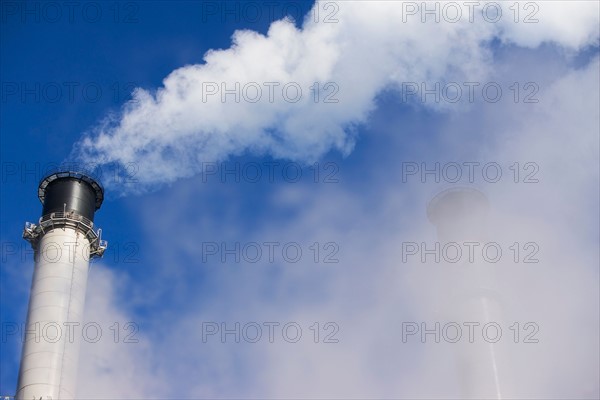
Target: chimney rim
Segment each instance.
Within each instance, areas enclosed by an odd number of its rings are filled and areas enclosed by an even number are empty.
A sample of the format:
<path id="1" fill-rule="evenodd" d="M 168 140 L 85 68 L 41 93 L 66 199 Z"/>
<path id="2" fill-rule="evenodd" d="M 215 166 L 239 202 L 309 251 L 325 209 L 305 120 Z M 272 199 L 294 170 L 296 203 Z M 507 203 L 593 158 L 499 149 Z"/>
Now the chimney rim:
<path id="1" fill-rule="evenodd" d="M 428 219 L 436 226 L 439 221 L 440 206 L 447 197 L 449 195 L 456 193 L 461 193 L 471 195 L 471 200 L 475 200 L 475 202 L 479 202 L 479 205 L 488 208 L 489 206 L 489 201 L 486 195 L 480 190 L 476 188 L 467 186 L 457 186 L 445 189 L 436 194 L 428 203 L 426 211 Z"/>
<path id="2" fill-rule="evenodd" d="M 40 180 L 38 187 L 38 197 L 41 203 L 44 204 L 46 194 L 46 190 L 51 183 L 58 180 L 67 179 L 78 180 L 78 181 L 87 183 L 95 191 L 95 209 L 98 210 L 101 206 L 104 199 L 104 189 L 98 179 L 93 178 L 90 174 L 77 171 L 65 170 L 58 170 L 50 173 Z"/>

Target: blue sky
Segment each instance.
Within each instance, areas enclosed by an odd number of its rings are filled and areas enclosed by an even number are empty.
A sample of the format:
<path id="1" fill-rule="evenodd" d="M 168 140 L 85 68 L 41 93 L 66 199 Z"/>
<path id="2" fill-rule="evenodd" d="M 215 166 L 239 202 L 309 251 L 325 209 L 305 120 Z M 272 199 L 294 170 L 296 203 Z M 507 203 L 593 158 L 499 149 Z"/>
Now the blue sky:
<path id="1" fill-rule="evenodd" d="M 489 240 L 501 243 L 505 257 L 495 268 L 503 297 L 506 333 L 512 323 L 534 321 L 541 328 L 538 345 L 503 343 L 512 375 L 511 392 L 521 397 L 588 398 L 598 396 L 598 181 L 598 7 L 591 2 L 537 2 L 539 23 L 515 23 L 507 7 L 500 22 L 422 23 L 417 14 L 402 22 L 402 2 L 381 2 L 378 6 L 333 2 L 311 23 L 313 1 L 274 2 L 272 15 L 264 2 L 258 19 L 240 2 L 78 2 L 70 20 L 68 6 L 58 2 L 59 18 L 42 2 L 28 2 L 29 14 L 21 3 L 2 2 L 0 71 L 2 86 L 0 129 L 2 170 L 1 215 L 2 256 L 0 317 L 3 327 L 25 321 L 34 260 L 21 236 L 24 221 L 37 221 L 41 208 L 36 195 L 37 183 L 48 167 L 76 157 L 80 163 L 99 163 L 108 196 L 95 218 L 109 246 L 104 258 L 93 263 L 88 283 L 87 320 L 100 323 L 108 339 L 83 345 L 78 391 L 81 398 L 192 398 L 221 397 L 404 398 L 461 397 L 452 345 L 402 341 L 403 322 L 465 320 L 469 315 L 444 314 L 444 287 L 462 288 L 459 274 L 447 276 L 438 263 L 402 262 L 403 243 L 435 243 L 436 229 L 426 218 L 426 203 L 439 191 L 459 184 L 483 190 L 492 205 Z M 304 89 L 302 102 L 217 100 L 199 104 L 197 89 L 210 78 L 215 82 L 298 82 Z M 22 341 L 10 334 L 0 344 L 0 395 L 14 393 Z M 201 332 L 210 323 L 253 324 L 263 325 L 263 337 L 257 344 L 212 336 L 205 343 Z M 265 340 L 264 322 L 301 325 L 304 337 L 297 343 Z M 456 81 L 463 91 L 458 102 L 406 96 L 407 88 L 449 87 Z M 539 264 L 511 263 L 509 245 L 533 243 L 539 248 Z M 462 180 L 405 174 L 408 167 L 452 169 L 453 163 L 462 165 Z M 338 103 L 310 102 L 310 83 L 336 83 Z M 134 323 L 138 343 L 113 342 L 109 326 Z M 252 250 L 257 243 L 263 252 L 257 263 L 223 253 L 221 246 Z M 487 101 L 479 88 L 491 82 L 504 93 L 497 102 Z M 290 262 L 280 248 L 293 244 L 303 251 L 297 262 Z M 337 343 L 322 343 L 328 321 L 338 328 Z M 499 165 L 503 176 L 494 182 L 479 167 Z M 474 180 L 468 181 L 463 163 L 478 163 Z M 474 101 L 468 99 L 464 82 L 477 82 Z M 265 241 L 278 243 L 273 262 L 268 259 Z M 287 9 L 309 18 L 283 21 Z M 240 30 L 234 51 L 206 52 L 231 47 L 233 33 Z M 263 176 L 255 181 L 246 174 L 258 165 Z M 319 321 L 320 341 L 314 344 L 311 328 Z M 334 11 L 338 22 L 324 23 L 325 13 Z M 523 181 L 532 172 L 539 181 L 529 184 Z M 300 167 L 303 175 L 297 181 L 290 175 Z M 266 179 L 274 164 L 274 179 Z"/>

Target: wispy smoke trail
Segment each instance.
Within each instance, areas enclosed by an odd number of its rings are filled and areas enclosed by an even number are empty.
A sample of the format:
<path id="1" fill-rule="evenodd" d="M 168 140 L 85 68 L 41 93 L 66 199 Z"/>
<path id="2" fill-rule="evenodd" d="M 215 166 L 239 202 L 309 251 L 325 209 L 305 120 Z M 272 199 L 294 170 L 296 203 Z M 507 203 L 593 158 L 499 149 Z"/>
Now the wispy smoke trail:
<path id="1" fill-rule="evenodd" d="M 376 104 L 376 96 L 384 90 L 402 90 L 402 83 L 466 82 L 481 81 L 491 69 L 490 41 L 498 39 L 503 43 L 534 47 L 548 41 L 556 42 L 567 49 L 578 49 L 598 42 L 597 4 L 588 1 L 571 8 L 567 3 L 541 3 L 534 24 L 514 23 L 512 11 L 504 6 L 502 19 L 493 23 L 495 10 L 484 10 L 486 2 L 476 6 L 461 5 L 462 18 L 455 22 L 442 20 L 437 24 L 430 15 L 424 24 L 418 2 L 337 2 L 335 15 L 327 21 L 313 11 L 307 15 L 299 30 L 290 19 L 273 22 L 266 36 L 250 30 L 235 31 L 230 49 L 207 51 L 203 64 L 185 66 L 170 73 L 155 92 L 138 88 L 119 114 L 106 117 L 103 123 L 89 130 L 74 147 L 72 158 L 86 163 L 128 165 L 136 165 L 136 190 L 144 190 L 201 172 L 202 162 L 218 162 L 230 156 L 245 154 L 267 155 L 303 162 L 314 161 L 333 149 L 347 155 L 354 148 L 356 126 L 365 123 Z M 131 190 L 123 187 L 112 188 L 121 191 Z M 119 186 L 115 180 L 108 185 Z"/>

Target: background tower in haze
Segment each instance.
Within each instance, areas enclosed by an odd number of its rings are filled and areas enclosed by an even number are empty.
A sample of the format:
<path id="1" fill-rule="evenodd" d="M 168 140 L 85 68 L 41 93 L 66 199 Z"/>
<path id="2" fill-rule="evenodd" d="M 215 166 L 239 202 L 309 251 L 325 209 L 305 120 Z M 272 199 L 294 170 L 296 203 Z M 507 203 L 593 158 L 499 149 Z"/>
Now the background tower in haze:
<path id="1" fill-rule="evenodd" d="M 497 286 L 495 264 L 486 263 L 482 258 L 482 251 L 488 245 L 487 234 L 487 221 L 489 209 L 489 203 L 486 196 L 478 190 L 468 187 L 454 187 L 438 193 L 428 204 L 427 213 L 429 220 L 436 226 L 438 238 L 442 246 L 448 243 L 454 243 L 463 248 L 467 247 L 466 243 L 475 248 L 473 263 L 465 256 L 462 263 L 444 265 L 442 277 L 445 285 L 444 302 L 445 306 L 444 317 L 452 321 L 468 322 L 478 324 L 478 333 L 488 325 L 498 324 L 502 327 L 502 308 Z M 457 360 L 462 397 L 466 399 L 504 399 L 511 391 L 506 356 L 499 343 L 484 340 L 480 334 L 473 344 L 464 338 L 457 347 Z"/>
<path id="2" fill-rule="evenodd" d="M 77 366 L 82 329 L 81 325 L 84 305 L 90 257 L 101 257 L 106 248 L 106 242 L 101 240 L 101 230 L 94 231 L 94 212 L 101 207 L 104 196 L 103 188 L 97 181 L 83 173 L 66 171 L 49 174 L 39 183 L 38 196 L 43 206 L 42 215 L 37 224 L 27 223 L 22 236 L 30 242 L 35 252 L 35 262 L 16 396 L 16 400 L 47 399 L 74 399 L 77 376 Z"/>

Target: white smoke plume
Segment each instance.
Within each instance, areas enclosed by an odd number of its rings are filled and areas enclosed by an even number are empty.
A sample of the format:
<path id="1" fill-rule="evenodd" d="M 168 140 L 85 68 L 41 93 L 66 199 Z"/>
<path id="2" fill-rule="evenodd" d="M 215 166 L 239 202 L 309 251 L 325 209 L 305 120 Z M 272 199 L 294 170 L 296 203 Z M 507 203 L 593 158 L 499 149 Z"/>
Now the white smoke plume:
<path id="1" fill-rule="evenodd" d="M 449 262 L 435 263 L 430 256 L 425 264 L 417 253 L 405 261 L 401 244 L 411 242 L 433 245 L 435 229 L 424 213 L 432 188 L 417 179 L 399 185 L 403 159 L 395 154 L 406 145 L 417 160 L 432 151 L 407 142 L 396 130 L 411 125 L 404 120 L 390 121 L 387 112 L 377 112 L 373 119 L 384 119 L 386 131 L 374 133 L 379 144 L 363 161 L 368 178 L 363 191 L 356 188 L 357 179 L 333 185 L 281 185 L 261 194 L 262 206 L 274 215 L 283 210 L 295 209 L 284 218 L 262 218 L 247 231 L 240 223 L 239 201 L 228 201 L 228 212 L 212 212 L 216 201 L 206 201 L 207 212 L 195 213 L 201 193 L 210 193 L 215 199 L 243 197 L 241 185 L 199 185 L 200 177 L 183 182 L 160 196 L 148 196 L 135 205 L 142 229 L 152 238 L 149 246 L 157 262 L 141 266 L 149 279 L 127 279 L 126 271 L 93 269 L 86 315 L 103 326 L 137 320 L 140 325 L 138 344 L 108 341 L 85 344 L 78 398 L 182 398 L 346 398 L 465 399 L 459 357 L 469 346 L 464 321 L 486 321 L 477 313 L 463 307 L 462 295 L 468 274 Z M 587 399 L 599 397 L 598 288 L 598 141 L 600 97 L 597 91 L 599 60 L 596 56 L 583 68 L 556 75 L 541 84 L 540 103 L 525 105 L 508 99 L 498 104 L 480 104 L 441 128 L 456 141 L 443 152 L 453 159 L 464 156 L 464 143 L 471 139 L 478 145 L 473 160 L 495 160 L 509 166 L 516 160 L 534 160 L 539 166 L 538 183 L 515 183 L 511 175 L 497 183 L 480 182 L 491 206 L 485 242 L 499 241 L 505 254 L 499 263 L 473 263 L 469 265 L 497 274 L 493 284 L 502 301 L 501 325 L 504 333 L 498 353 L 503 399 Z M 241 238 L 260 243 L 269 238 L 310 243 L 335 240 L 340 244 L 339 263 L 315 264 L 312 255 L 296 263 L 235 263 L 231 257 L 224 264 L 218 255 L 203 263 L 202 240 L 231 242 Z M 290 344 L 279 337 L 271 344 L 264 329 L 261 342 L 225 340 L 217 334 L 205 342 L 201 336 L 204 322 L 225 321 L 230 330 L 235 322 L 296 321 L 305 329 L 300 342 Z M 457 323 L 464 328 L 462 340 L 457 343 L 414 335 L 403 341 L 403 322 L 426 322 L 429 330 L 436 321 Z M 339 325 L 338 344 L 315 343 L 309 327 L 316 321 L 334 321 Z M 514 262 L 511 243 L 537 242 L 537 263 Z M 535 343 L 526 342 L 525 323 L 536 323 Z M 185 307 L 164 306 L 165 298 L 182 296 Z M 511 60 L 503 68 L 521 71 L 522 63 Z M 520 323 L 518 343 L 514 341 L 514 322 Z M 480 362 L 477 371 L 489 371 L 490 363 Z M 494 136 L 474 135 L 494 127 Z M 200 281 L 212 290 L 211 294 L 199 289 Z M 554 55 L 544 56 L 542 65 L 550 64 Z M 152 313 L 135 312 L 132 303 Z M 479 331 L 475 347 L 483 342 Z M 495 398 L 479 393 L 474 398 Z"/>
<path id="2" fill-rule="evenodd" d="M 249 30 L 235 31 L 230 49 L 207 51 L 203 64 L 185 66 L 170 73 L 156 91 L 137 89 L 118 115 L 107 116 L 101 124 L 89 130 L 74 148 L 72 158 L 93 165 L 113 163 L 124 166 L 135 165 L 137 183 L 134 190 L 143 190 L 201 173 L 203 162 L 216 162 L 241 154 L 265 155 L 307 163 L 318 159 L 332 149 L 347 155 L 352 151 L 356 136 L 356 127 L 365 123 L 376 104 L 377 95 L 386 90 L 401 90 L 406 82 L 426 83 L 430 87 L 436 82 L 479 82 L 493 70 L 492 42 L 533 48 L 547 42 L 558 44 L 567 54 L 598 44 L 598 4 L 594 2 L 541 2 L 521 4 L 519 16 L 509 7 L 515 3 L 480 2 L 477 6 L 466 2 L 452 8 L 441 2 L 429 4 L 428 9 L 439 8 L 441 19 L 437 23 L 434 16 L 424 14 L 423 3 L 393 1 L 329 2 L 328 10 L 323 10 L 323 4 L 317 2 L 298 29 L 292 20 L 284 19 L 272 23 L 266 35 Z M 449 107 L 430 102 L 438 109 Z M 118 192 L 132 189 L 117 187 Z"/>

